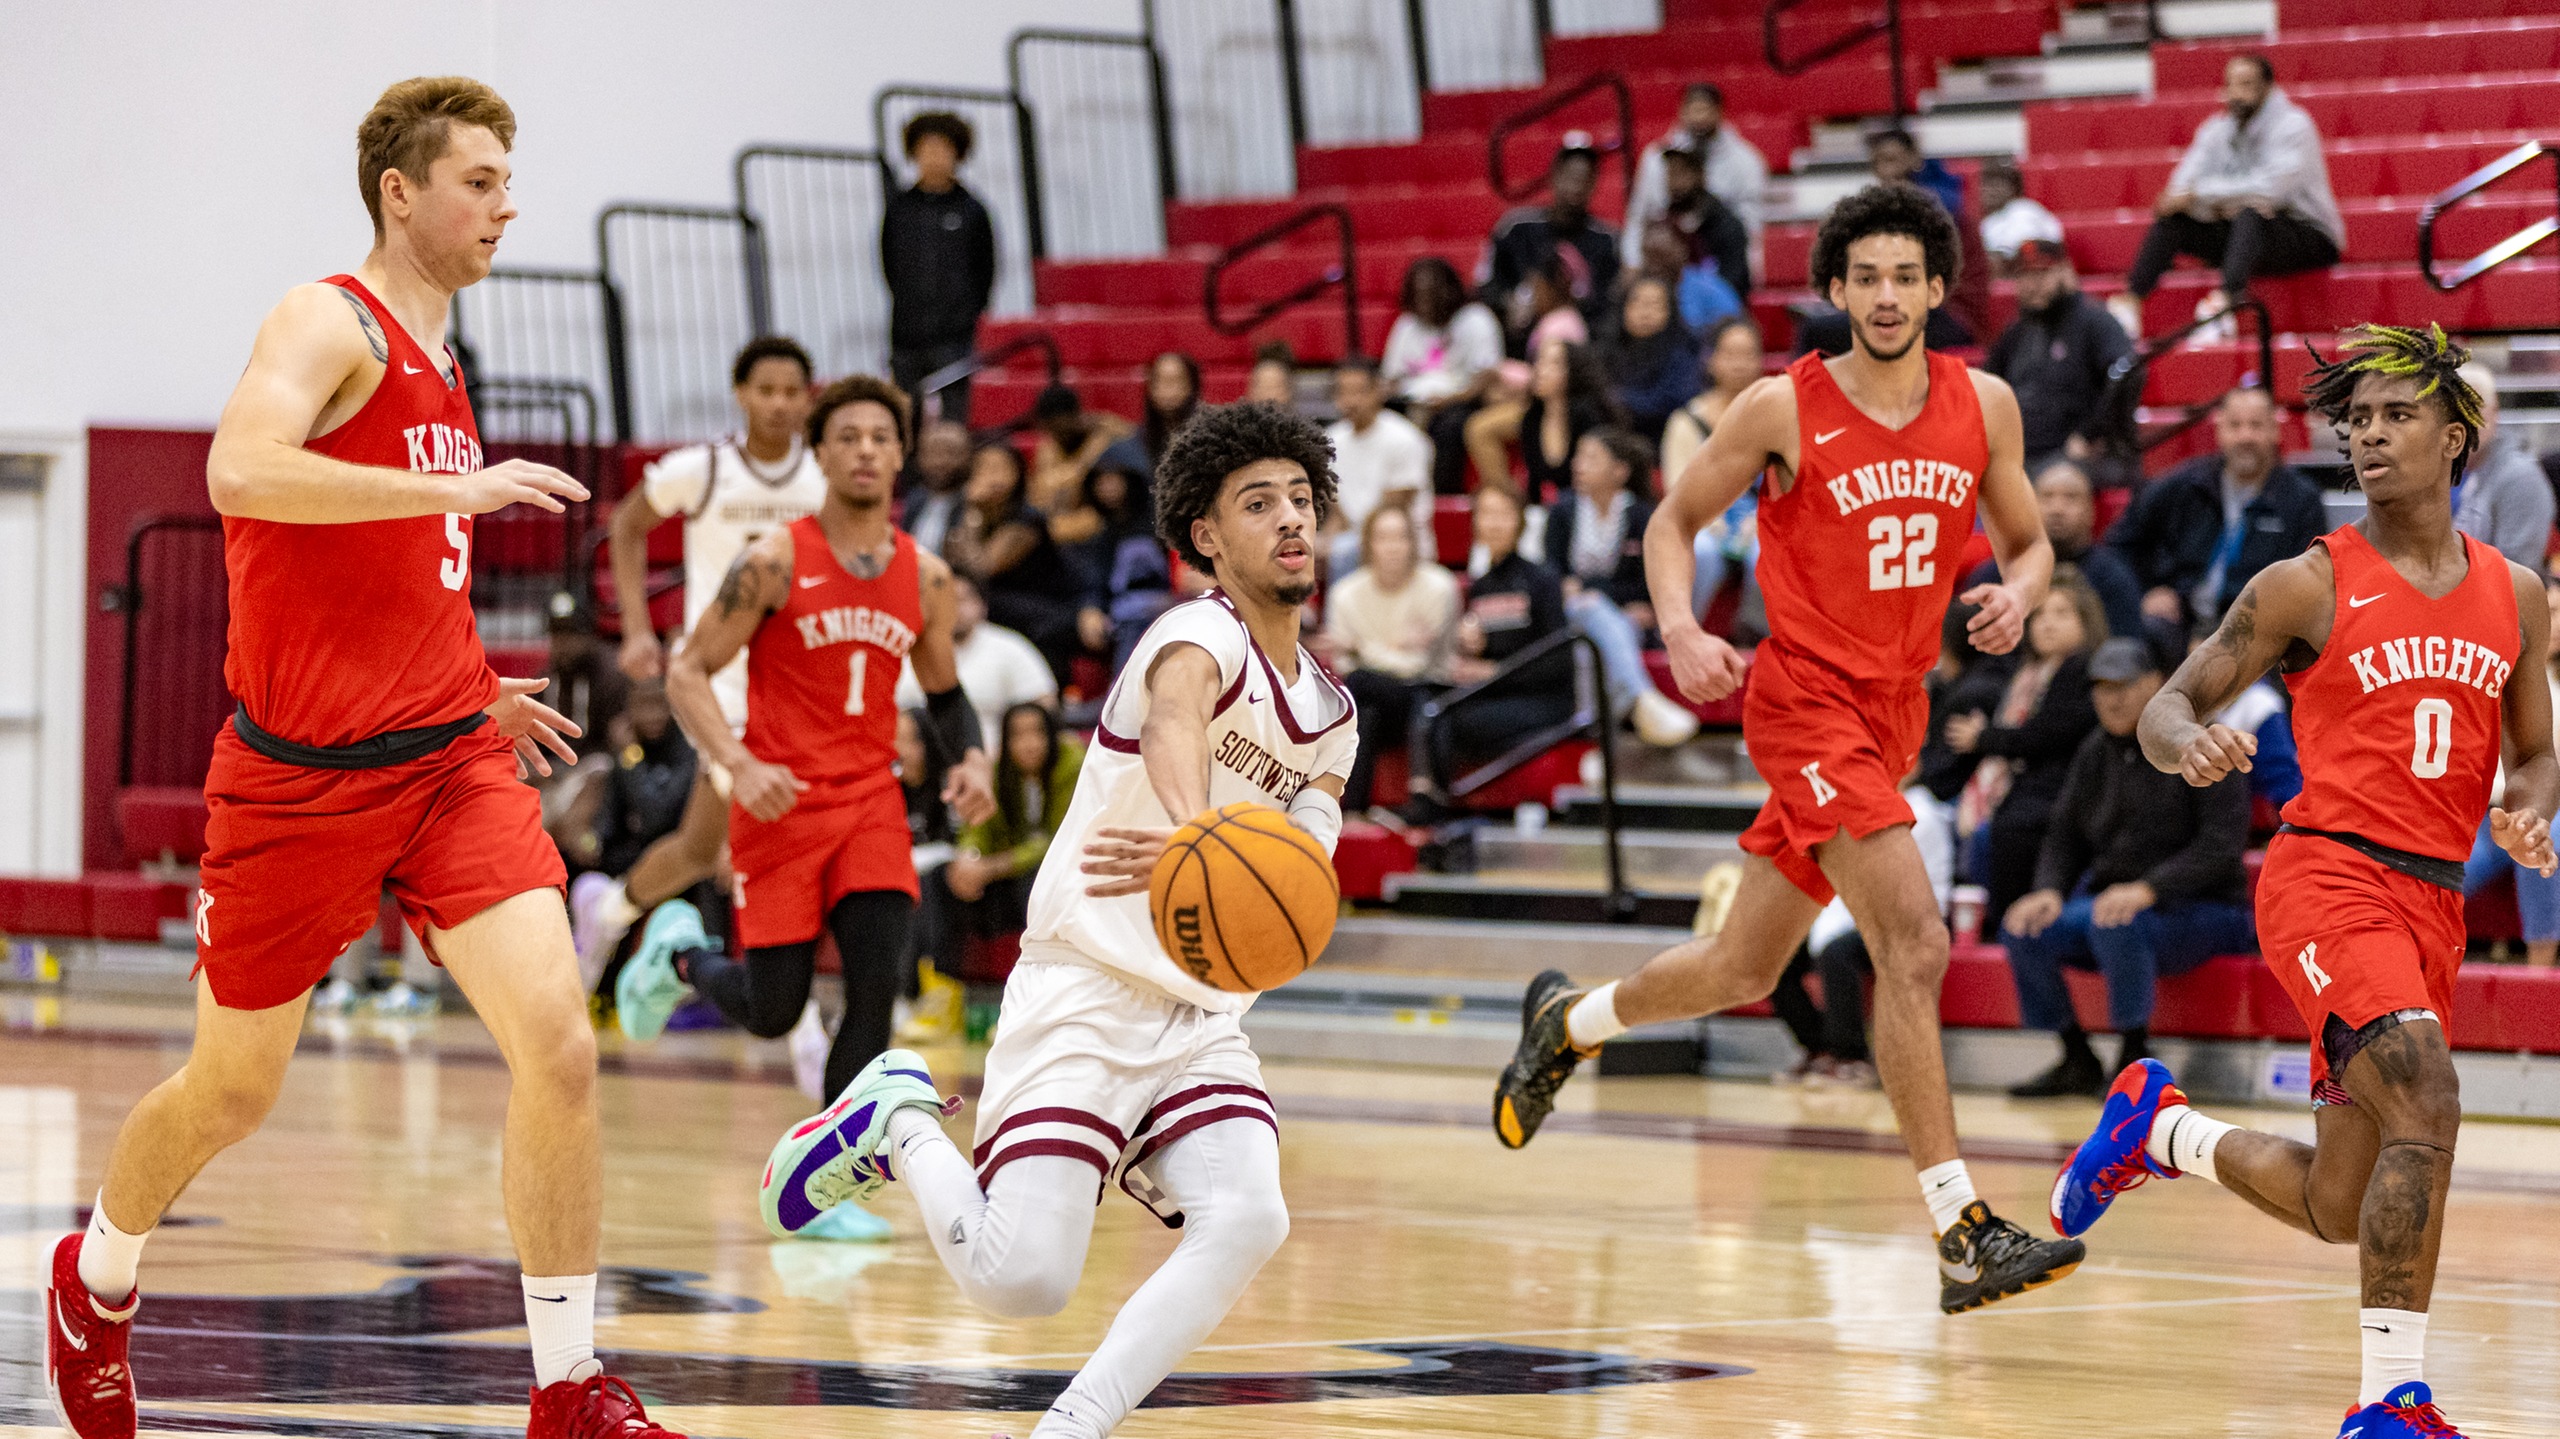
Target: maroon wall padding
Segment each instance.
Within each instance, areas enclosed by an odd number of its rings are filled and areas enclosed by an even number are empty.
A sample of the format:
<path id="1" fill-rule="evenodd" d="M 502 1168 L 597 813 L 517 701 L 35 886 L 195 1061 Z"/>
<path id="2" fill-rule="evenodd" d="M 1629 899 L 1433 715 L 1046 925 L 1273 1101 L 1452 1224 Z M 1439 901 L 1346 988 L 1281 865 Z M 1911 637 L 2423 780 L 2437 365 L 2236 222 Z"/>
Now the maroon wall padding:
<path id="1" fill-rule="evenodd" d="M 83 865 L 90 869 L 116 868 L 126 861 L 115 806 L 124 643 L 121 615 L 101 608 L 98 598 L 126 584 L 126 545 L 135 525 L 144 518 L 165 514 L 213 514 L 205 478 L 211 431 L 92 427 L 88 433 L 88 612 L 85 693 Z"/>

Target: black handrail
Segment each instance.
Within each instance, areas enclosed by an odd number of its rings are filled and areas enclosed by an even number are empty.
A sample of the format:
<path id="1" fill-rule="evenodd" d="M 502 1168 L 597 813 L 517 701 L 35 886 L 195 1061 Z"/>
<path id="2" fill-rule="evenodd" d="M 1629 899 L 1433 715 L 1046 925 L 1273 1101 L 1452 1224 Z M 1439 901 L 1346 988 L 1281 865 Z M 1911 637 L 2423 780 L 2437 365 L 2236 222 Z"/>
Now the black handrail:
<path id="1" fill-rule="evenodd" d="M 898 98 L 1000 104 L 1008 107 L 1014 115 L 1021 166 L 1022 196 L 1030 255 L 1035 261 L 1047 258 L 1047 244 L 1041 198 L 1037 137 L 1030 113 L 1017 91 L 914 85 L 892 85 L 875 92 L 873 103 L 875 147 L 883 173 L 884 194 L 895 194 L 898 188 L 891 158 L 895 151 L 887 120 L 889 101 Z"/>
<path id="2" fill-rule="evenodd" d="M 1780 33 L 1783 15 L 1806 4 L 1809 0 L 1770 0 L 1763 14 L 1764 55 L 1769 65 L 1781 75 L 1792 77 L 1851 50 L 1881 35 L 1886 41 L 1889 57 L 1892 117 L 1898 127 L 1909 114 L 1905 82 L 1900 0 L 1882 0 L 1883 10 L 1878 17 L 1857 24 L 1812 49 L 1793 55 L 1784 54 Z"/>
<path id="3" fill-rule="evenodd" d="M 2201 316 L 2173 330 L 2141 342 L 2111 366 L 2098 406 L 2116 440 L 2144 453 L 2192 428 L 2219 405 L 2221 396 L 2186 406 L 2181 418 L 2148 435 L 2140 434 L 2137 416 L 2150 362 L 2173 350 L 2198 331 L 2229 316 L 2245 313 L 2256 319 L 2259 387 L 2273 393 L 2275 384 L 2274 331 L 2270 312 L 2263 300 L 2249 295 L 2221 314 Z"/>
<path id="4" fill-rule="evenodd" d="M 1544 168 L 1515 189 L 1505 177 L 1504 154 L 1510 136 L 1599 90 L 1611 90 L 1616 103 L 1617 132 L 1614 141 L 1599 146 L 1604 154 L 1615 151 L 1622 165 L 1626 194 L 1633 196 L 1639 146 L 1635 133 L 1633 94 L 1624 76 L 1614 71 L 1601 71 L 1588 76 L 1566 88 L 1544 96 L 1495 122 L 1488 135 L 1487 177 L 1496 193 L 1507 202 L 1517 202 L 1535 195 L 1546 186 L 1548 171 Z"/>
<path id="5" fill-rule="evenodd" d="M 1160 204 L 1168 204 L 1179 196 L 1170 108 L 1162 55 L 1148 35 L 1068 28 L 1026 28 L 1013 33 L 1006 44 L 1008 87 L 1027 111 L 1028 102 L 1019 99 L 1024 93 L 1021 53 L 1026 41 L 1131 48 L 1142 51 L 1148 67 L 1152 137 Z"/>
<path id="6" fill-rule="evenodd" d="M 607 271 L 504 267 L 493 269 L 486 279 L 507 279 L 596 286 L 608 389 L 617 442 L 627 442 L 633 430 L 627 359 L 626 325 L 619 289 Z M 485 382 L 477 346 L 470 340 L 466 328 L 467 305 L 457 293 L 452 314 L 452 343 L 469 384 L 475 388 Z M 574 385 L 594 398 L 582 383 L 508 376 L 510 383 L 550 383 Z"/>
<path id="7" fill-rule="evenodd" d="M 1229 247 L 1207 266 L 1204 276 L 1204 318 L 1220 334 L 1234 336 L 1247 333 L 1281 311 L 1296 306 L 1337 285 L 1342 289 L 1345 314 L 1345 354 L 1362 354 L 1354 220 L 1348 208 L 1338 202 L 1308 205 L 1273 225 Z M 1274 245 L 1298 231 L 1329 220 L 1338 226 L 1339 255 L 1336 262 L 1288 294 L 1263 304 L 1241 318 L 1228 318 L 1220 312 L 1220 281 L 1225 272 L 1243 257 Z"/>
<path id="8" fill-rule="evenodd" d="M 925 375 L 919 382 L 915 400 L 920 422 L 928 401 L 953 385 L 999 365 L 1017 355 L 1037 349 L 1044 356 L 1047 384 L 1059 384 L 1063 373 L 1063 354 L 1055 339 L 1047 330 L 1021 332 L 990 349 L 975 352 Z M 1031 413 L 1026 413 L 1002 424 L 976 427 L 980 433 L 1007 433 L 1022 428 Z"/>
<path id="9" fill-rule="evenodd" d="M 2548 157 L 2555 161 L 2555 183 L 2560 185 L 2560 147 L 2541 141 L 2528 141 L 2489 163 L 2429 200 L 2418 220 L 2418 262 L 2429 283 L 2440 292 L 2450 292 L 2560 233 L 2560 193 L 2555 194 L 2555 213 L 2521 229 L 2464 264 L 2449 277 L 2438 275 L 2435 264 L 2435 225 L 2442 216 L 2469 197 L 2536 159 Z"/>
<path id="10" fill-rule="evenodd" d="M 734 204 L 737 212 L 755 219 L 760 227 L 764 221 L 756 213 L 750 201 L 747 173 L 750 161 L 758 157 L 821 160 L 838 160 L 862 164 L 880 165 L 884 157 L 876 150 L 855 148 L 774 144 L 755 144 L 741 148 L 732 161 Z"/>
<path id="11" fill-rule="evenodd" d="M 733 221 L 739 224 L 744 287 L 752 336 L 769 333 L 771 327 L 769 278 L 760 221 L 742 208 L 649 202 L 625 202 L 608 205 L 599 212 L 596 222 L 596 240 L 599 269 L 610 285 L 613 271 L 609 238 L 612 220 L 618 216 Z"/>
<path id="12" fill-rule="evenodd" d="M 1465 799 L 1571 737 L 1586 735 L 1593 740 L 1601 757 L 1600 799 L 1607 884 L 1605 912 L 1610 923 L 1635 923 L 1639 906 L 1625 881 L 1616 803 L 1615 730 L 1601 653 L 1595 640 L 1570 623 L 1514 654 L 1484 680 L 1426 700 L 1417 709 L 1411 732 L 1418 755 L 1434 755 L 1432 733 L 1454 709 L 1479 697 L 1521 671 L 1566 647 L 1579 647 L 1589 656 L 1594 701 L 1561 723 L 1526 734 L 1501 755 L 1453 781 L 1442 781 L 1431 764 L 1417 765 L 1416 774 L 1441 787 L 1449 799 Z"/>
<path id="13" fill-rule="evenodd" d="M 1303 78 L 1302 43 L 1295 0 L 1273 0 L 1276 35 L 1293 150 L 1306 146 L 1309 131 Z"/>
<path id="14" fill-rule="evenodd" d="M 149 535 L 162 531 L 221 531 L 223 521 L 216 515 L 160 515 L 146 516 L 135 525 L 127 542 L 124 584 L 106 592 L 102 599 L 111 598 L 122 614 L 123 644 L 119 729 L 118 785 L 122 787 L 132 785 L 134 765 L 133 749 L 138 663 L 138 632 L 144 600 L 140 564 L 142 544 Z"/>

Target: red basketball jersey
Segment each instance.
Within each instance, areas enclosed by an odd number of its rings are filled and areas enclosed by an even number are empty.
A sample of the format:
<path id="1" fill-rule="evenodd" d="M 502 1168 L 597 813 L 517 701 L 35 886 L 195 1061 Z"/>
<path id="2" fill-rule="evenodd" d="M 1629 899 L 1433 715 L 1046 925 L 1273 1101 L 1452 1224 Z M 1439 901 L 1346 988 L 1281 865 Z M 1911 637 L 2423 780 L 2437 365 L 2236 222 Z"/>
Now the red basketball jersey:
<path id="1" fill-rule="evenodd" d="M 287 740 L 335 748 L 383 733 L 447 723 L 489 706 L 499 690 L 477 632 L 470 596 L 472 517 L 460 513 L 348 524 L 298 524 L 225 516 L 224 527 L 230 610 L 225 685 L 258 726 Z M 352 418 L 304 448 L 354 464 L 437 473 L 468 473 L 481 468 L 482 453 L 469 400 L 459 375 L 449 387 L 434 363 L 382 303 L 351 275 L 327 279 L 362 300 L 380 326 L 390 351 L 378 389 Z"/>
<path id="2" fill-rule="evenodd" d="M 816 516 L 791 523 L 794 569 L 788 601 L 762 624 L 750 642 L 748 721 L 743 743 L 761 761 L 782 765 L 812 784 L 894 783 L 896 709 L 894 695 L 903 661 L 923 628 L 918 556 L 911 537 L 894 529 L 894 555 L 878 579 L 861 580 L 840 565 Z"/>
<path id="3" fill-rule="evenodd" d="M 1917 680 L 1936 660 L 1941 625 L 1955 581 L 1958 559 L 1972 530 L 1978 484 L 1989 457 L 1980 400 L 1963 361 L 1929 352 L 1929 395 L 1919 416 L 1899 431 L 1886 428 L 1853 405 L 1817 352 L 1790 365 L 1799 416 L 1800 455 L 1796 482 L 1781 494 L 1773 472 L 1763 480 L 1758 510 L 1759 567 L 1772 641 L 1858 682 Z"/>
<path id="4" fill-rule="evenodd" d="M 2323 537 L 2335 575 L 2335 618 L 2319 659 L 2287 678 L 2304 788 L 2282 811 L 2284 821 L 2303 828 L 2351 833 L 2392 848 L 2459 863 L 2469 855 L 2501 756 L 2502 696 L 2522 648 L 2519 617 L 2509 565 L 2496 549 L 2465 536 L 2469 573 L 2450 593 L 2431 601 L 2402 577 L 2353 524 Z"/>

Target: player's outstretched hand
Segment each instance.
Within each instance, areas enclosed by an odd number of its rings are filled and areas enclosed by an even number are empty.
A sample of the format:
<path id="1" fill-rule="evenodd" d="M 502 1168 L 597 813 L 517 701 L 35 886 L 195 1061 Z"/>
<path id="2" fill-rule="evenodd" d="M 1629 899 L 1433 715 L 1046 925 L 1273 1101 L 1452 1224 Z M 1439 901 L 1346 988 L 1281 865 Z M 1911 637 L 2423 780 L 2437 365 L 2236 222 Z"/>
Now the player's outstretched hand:
<path id="1" fill-rule="evenodd" d="M 1664 634 L 1674 678 L 1683 695 L 1695 703 L 1711 703 L 1731 695 L 1744 681 L 1745 665 L 1731 644 L 1692 625 Z"/>
<path id="2" fill-rule="evenodd" d="M 1105 877 L 1104 882 L 1088 885 L 1087 894 L 1096 898 L 1146 893 L 1155 866 L 1175 830 L 1171 827 L 1154 828 L 1104 828 L 1096 831 L 1096 838 L 1085 846 L 1082 873 Z"/>
<path id="3" fill-rule="evenodd" d="M 984 751 L 972 750 L 948 773 L 942 795 L 943 803 L 963 825 L 975 825 L 983 822 L 997 811 L 992 789 L 991 766 Z"/>
<path id="4" fill-rule="evenodd" d="M 512 742 L 517 756 L 520 778 L 536 775 L 548 777 L 552 771 L 545 749 L 574 767 L 578 756 L 568 741 L 583 734 L 580 726 L 531 696 L 547 687 L 548 678 L 500 678 L 501 697 L 484 711 L 496 720 L 499 732 Z"/>
<path id="5" fill-rule="evenodd" d="M 2013 650 L 2024 636 L 2026 609 L 2017 591 L 2005 584 L 1983 584 L 1966 591 L 1958 597 L 1961 603 L 1980 607 L 1967 624 L 1968 638 L 1975 648 L 1985 654 L 2005 654 Z"/>
<path id="6" fill-rule="evenodd" d="M 787 767 L 750 759 L 733 771 L 732 798 L 758 820 L 769 823 L 779 820 L 795 806 L 799 795 L 812 787 L 806 782 L 800 781 Z"/>
<path id="7" fill-rule="evenodd" d="M 460 478 L 461 512 L 474 514 L 489 513 L 517 503 L 531 504 L 554 513 L 564 512 L 566 502 L 586 501 L 590 494 L 579 482 L 561 470 L 516 457 Z"/>
<path id="8" fill-rule="evenodd" d="M 2234 771 L 2249 772 L 2257 742 L 2253 735 L 2235 730 L 2223 724 L 2216 723 L 2201 727 L 2181 752 L 2179 773 L 2192 787 L 2208 787 Z"/>
<path id="9" fill-rule="evenodd" d="M 2556 859 L 2549 821 L 2530 808 L 2508 809 L 2493 807 L 2489 813 L 2491 839 L 2520 866 L 2550 878 L 2560 867 L 2560 859 Z"/>

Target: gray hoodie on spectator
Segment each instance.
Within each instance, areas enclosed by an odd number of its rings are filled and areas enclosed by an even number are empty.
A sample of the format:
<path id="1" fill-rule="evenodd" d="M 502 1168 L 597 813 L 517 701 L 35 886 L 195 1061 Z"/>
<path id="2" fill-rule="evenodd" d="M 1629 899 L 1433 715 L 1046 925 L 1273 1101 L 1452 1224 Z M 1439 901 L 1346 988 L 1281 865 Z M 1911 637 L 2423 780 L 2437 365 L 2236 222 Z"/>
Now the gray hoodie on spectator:
<path id="1" fill-rule="evenodd" d="M 2457 529 L 2494 547 L 2512 561 L 2540 571 L 2552 529 L 2555 505 L 2551 487 L 2540 465 L 2518 444 L 2501 435 L 2466 467 L 2455 518 Z"/>
<path id="2" fill-rule="evenodd" d="M 2202 123 L 2165 189 L 2209 200 L 2264 200 L 2325 233 L 2343 251 L 2346 237 L 2342 217 L 2331 189 L 2319 132 L 2310 116 L 2276 87 L 2244 127 L 2224 108 Z"/>

